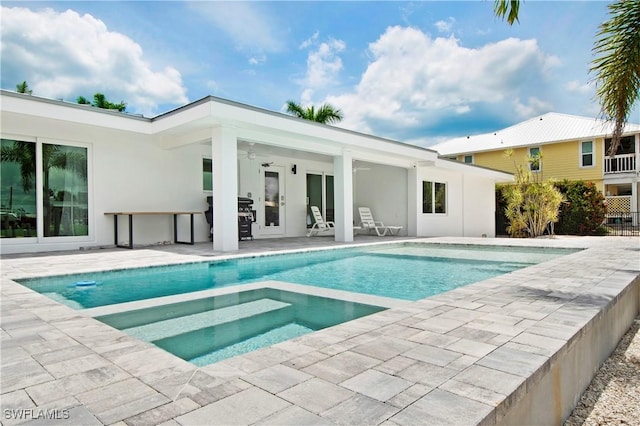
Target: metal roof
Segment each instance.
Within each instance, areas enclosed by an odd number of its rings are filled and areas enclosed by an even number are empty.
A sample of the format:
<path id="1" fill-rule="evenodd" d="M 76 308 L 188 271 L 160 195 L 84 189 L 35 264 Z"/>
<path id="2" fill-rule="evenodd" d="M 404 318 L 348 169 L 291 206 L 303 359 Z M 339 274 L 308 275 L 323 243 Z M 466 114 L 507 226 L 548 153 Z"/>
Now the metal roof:
<path id="1" fill-rule="evenodd" d="M 447 155 L 500 150 L 518 147 L 539 145 L 566 141 L 585 140 L 592 138 L 605 137 L 611 134 L 613 127 L 611 123 L 599 119 L 556 113 L 547 113 L 492 133 L 456 138 L 428 147 L 437 151 L 442 155 Z M 640 132 L 640 124 L 626 124 L 624 134 Z"/>

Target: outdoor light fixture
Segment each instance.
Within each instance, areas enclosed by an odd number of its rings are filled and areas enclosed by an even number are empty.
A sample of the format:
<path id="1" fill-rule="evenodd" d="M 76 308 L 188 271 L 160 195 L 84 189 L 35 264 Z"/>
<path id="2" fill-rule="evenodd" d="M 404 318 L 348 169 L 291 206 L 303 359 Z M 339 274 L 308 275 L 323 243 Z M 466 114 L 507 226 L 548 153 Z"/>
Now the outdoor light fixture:
<path id="1" fill-rule="evenodd" d="M 293 164 L 291 168 L 291 170 L 292 174 L 296 174 L 297 172 L 297 165 L 295 164 Z"/>
<path id="2" fill-rule="evenodd" d="M 249 143 L 249 148 L 247 151 L 247 158 L 250 160 L 255 160 L 256 156 L 256 154 L 254 150 L 254 143 Z"/>

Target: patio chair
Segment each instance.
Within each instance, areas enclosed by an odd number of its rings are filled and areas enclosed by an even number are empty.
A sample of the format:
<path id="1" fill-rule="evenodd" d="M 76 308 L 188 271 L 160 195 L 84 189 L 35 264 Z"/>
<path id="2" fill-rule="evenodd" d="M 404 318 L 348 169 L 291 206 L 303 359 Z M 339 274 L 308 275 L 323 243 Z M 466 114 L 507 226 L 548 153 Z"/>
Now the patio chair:
<path id="1" fill-rule="evenodd" d="M 313 216 L 314 222 L 312 226 L 307 233 L 307 237 L 320 233 L 329 231 L 335 228 L 335 223 L 331 221 L 324 221 L 321 212 L 317 206 L 311 206 L 310 208 Z"/>
<path id="2" fill-rule="evenodd" d="M 370 232 L 375 230 L 378 236 L 393 235 L 397 235 L 403 227 L 401 226 L 388 226 L 384 225 L 382 221 L 375 221 L 369 207 L 359 207 L 360 222 L 360 226 L 365 230 Z"/>

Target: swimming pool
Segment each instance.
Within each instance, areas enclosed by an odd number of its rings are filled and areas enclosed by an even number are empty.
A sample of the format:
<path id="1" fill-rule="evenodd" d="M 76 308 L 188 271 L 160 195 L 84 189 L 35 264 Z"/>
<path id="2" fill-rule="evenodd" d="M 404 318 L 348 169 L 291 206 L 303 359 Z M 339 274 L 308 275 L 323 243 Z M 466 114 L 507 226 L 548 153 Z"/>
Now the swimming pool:
<path id="1" fill-rule="evenodd" d="M 137 338 L 149 342 L 199 366 L 205 365 L 271 345 L 347 321 L 377 312 L 386 308 L 269 288 L 263 288 L 224 295 L 101 316 L 95 318 Z"/>
<path id="2" fill-rule="evenodd" d="M 89 308 L 267 280 L 288 282 L 407 300 L 417 300 L 574 252 L 569 249 L 540 249 L 509 247 L 450 245 L 415 243 L 401 243 L 352 248 L 345 248 L 290 254 L 283 254 L 172 266 L 155 267 L 20 280 L 22 284 L 76 309 Z"/>

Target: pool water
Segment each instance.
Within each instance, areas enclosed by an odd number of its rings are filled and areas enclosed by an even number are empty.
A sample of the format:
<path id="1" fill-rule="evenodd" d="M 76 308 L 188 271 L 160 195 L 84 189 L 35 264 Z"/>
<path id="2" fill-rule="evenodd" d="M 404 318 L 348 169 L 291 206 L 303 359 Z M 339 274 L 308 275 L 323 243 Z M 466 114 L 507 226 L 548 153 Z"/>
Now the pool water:
<path id="1" fill-rule="evenodd" d="M 381 311 L 386 308 L 267 288 L 231 294 L 96 317 L 99 320 L 142 340 L 147 341 L 199 366 L 205 365 L 271 345 L 350 320 Z"/>
<path id="2" fill-rule="evenodd" d="M 487 279 L 573 252 L 565 249 L 544 249 L 405 243 L 359 248 L 337 249 L 294 254 L 274 255 L 185 265 L 156 267 L 21 280 L 22 284 L 76 309 L 88 308 L 268 280 L 274 280 L 408 300 L 417 300 L 475 282 Z M 85 285 L 92 282 L 96 285 Z"/>

